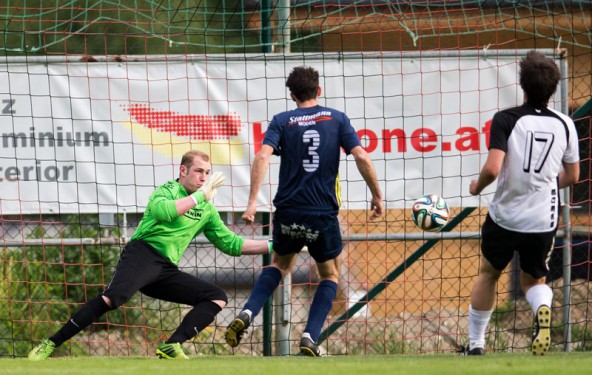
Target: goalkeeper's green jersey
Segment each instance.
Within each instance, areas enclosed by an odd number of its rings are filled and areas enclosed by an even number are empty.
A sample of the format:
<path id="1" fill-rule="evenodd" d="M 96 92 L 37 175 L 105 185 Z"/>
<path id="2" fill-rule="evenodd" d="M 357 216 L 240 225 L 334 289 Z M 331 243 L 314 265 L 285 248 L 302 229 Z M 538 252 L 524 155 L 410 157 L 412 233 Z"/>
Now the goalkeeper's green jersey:
<path id="1" fill-rule="evenodd" d="M 183 215 L 179 216 L 174 201 L 188 196 L 186 189 L 176 180 L 172 180 L 157 188 L 150 197 L 143 217 L 131 240 L 142 240 L 148 243 L 166 258 L 177 265 L 191 241 L 201 233 L 217 248 L 228 255 L 239 256 L 245 239 L 238 236 L 226 227 L 214 205 L 206 201 L 195 206 Z"/>

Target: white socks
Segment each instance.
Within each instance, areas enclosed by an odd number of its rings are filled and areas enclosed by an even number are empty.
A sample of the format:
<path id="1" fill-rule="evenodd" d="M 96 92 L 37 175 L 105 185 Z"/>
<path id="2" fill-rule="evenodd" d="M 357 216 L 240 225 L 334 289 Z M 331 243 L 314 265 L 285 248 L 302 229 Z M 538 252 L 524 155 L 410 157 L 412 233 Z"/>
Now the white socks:
<path id="1" fill-rule="evenodd" d="M 529 289 L 526 294 L 525 297 L 527 301 L 530 305 L 534 313 L 536 313 L 541 305 L 545 305 L 551 308 L 552 304 L 553 294 L 552 289 L 546 284 L 537 284 Z"/>
<path id="2" fill-rule="evenodd" d="M 472 306 L 469 306 L 469 346 L 471 349 L 476 348 L 485 348 L 485 333 L 493 311 L 494 310 L 484 311 L 473 310 Z M 541 305 L 552 306 L 553 293 L 551 288 L 545 284 L 539 284 L 530 288 L 527 292 L 525 297 L 535 314 Z"/>
<path id="3" fill-rule="evenodd" d="M 478 348 L 485 348 L 485 333 L 490 319 L 492 314 L 493 310 L 483 311 L 474 310 L 471 305 L 469 308 L 469 349 Z"/>

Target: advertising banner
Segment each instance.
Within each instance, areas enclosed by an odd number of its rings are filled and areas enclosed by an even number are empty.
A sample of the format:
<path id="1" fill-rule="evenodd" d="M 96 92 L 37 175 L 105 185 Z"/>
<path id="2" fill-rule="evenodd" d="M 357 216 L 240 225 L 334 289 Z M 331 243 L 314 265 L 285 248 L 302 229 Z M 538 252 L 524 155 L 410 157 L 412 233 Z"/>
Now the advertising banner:
<path id="1" fill-rule="evenodd" d="M 348 115 L 375 164 L 387 208 L 403 208 L 420 195 L 434 193 L 443 195 L 451 206 L 468 206 L 480 203 L 468 194 L 469 181 L 476 177 L 486 156 L 490 121 L 496 111 L 522 103 L 522 92 L 517 82 L 519 56 L 498 56 L 491 58 L 456 56 L 410 57 L 403 55 L 325 55 L 283 58 L 265 56 L 213 58 L 185 56 L 169 56 L 145 60 L 59 62 L 9 61 L 0 66 L 0 214 L 107 212 L 142 212 L 154 187 L 178 177 L 180 157 L 189 149 L 200 149 L 211 154 L 213 170 L 226 174 L 226 182 L 214 200 L 220 211 L 242 211 L 246 206 L 250 183 L 250 166 L 273 115 L 295 107 L 285 86 L 286 77 L 295 65 L 315 66 L 321 76 L 322 95 L 318 103 L 343 111 Z M 340 176 L 344 209 L 367 209 L 370 195 L 352 157 L 343 154 Z M 275 156 L 259 197 L 259 211 L 269 211 L 277 183 L 279 159 Z"/>

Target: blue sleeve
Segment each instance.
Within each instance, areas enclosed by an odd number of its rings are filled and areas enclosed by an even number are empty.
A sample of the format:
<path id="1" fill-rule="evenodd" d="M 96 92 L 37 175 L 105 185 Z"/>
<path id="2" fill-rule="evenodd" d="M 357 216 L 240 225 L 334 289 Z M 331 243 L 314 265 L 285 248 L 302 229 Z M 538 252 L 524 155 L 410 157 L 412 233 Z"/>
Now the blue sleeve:
<path id="1" fill-rule="evenodd" d="M 341 147 L 343 147 L 347 155 L 349 155 L 352 149 L 357 146 L 361 146 L 360 140 L 355 130 L 351 124 L 351 122 L 347 115 L 342 114 L 343 118 L 341 122 Z"/>
<path id="2" fill-rule="evenodd" d="M 273 154 L 279 156 L 281 153 L 281 147 L 280 143 L 281 137 L 281 128 L 277 116 L 274 116 L 268 128 L 262 143 L 271 146 L 274 150 Z"/>

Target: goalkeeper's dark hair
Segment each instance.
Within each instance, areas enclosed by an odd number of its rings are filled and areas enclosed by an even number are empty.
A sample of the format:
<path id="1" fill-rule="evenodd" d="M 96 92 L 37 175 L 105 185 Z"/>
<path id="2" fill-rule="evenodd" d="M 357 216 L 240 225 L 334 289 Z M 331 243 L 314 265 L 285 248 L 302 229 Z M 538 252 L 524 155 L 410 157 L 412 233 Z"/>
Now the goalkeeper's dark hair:
<path id="1" fill-rule="evenodd" d="M 317 96 L 319 84 L 319 74 L 315 69 L 311 67 L 300 66 L 293 69 L 287 79 L 286 84 L 292 94 L 301 102 L 316 98 Z"/>
<path id="2" fill-rule="evenodd" d="M 190 150 L 184 154 L 181 161 L 181 165 L 182 165 L 189 169 L 193 163 L 195 159 L 195 158 L 199 158 L 206 162 L 210 162 L 210 158 L 209 155 L 204 152 L 197 150 Z"/>
<path id="3" fill-rule="evenodd" d="M 559 68 L 553 60 L 539 52 L 533 50 L 528 52 L 526 56 L 521 59 L 520 64 L 520 71 L 519 82 L 521 87 L 526 94 L 528 103 L 536 108 L 541 108 L 547 106 L 549 100 L 556 90 L 560 79 L 561 78 Z"/>

